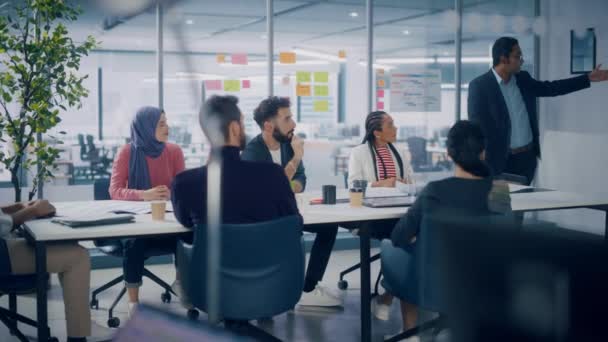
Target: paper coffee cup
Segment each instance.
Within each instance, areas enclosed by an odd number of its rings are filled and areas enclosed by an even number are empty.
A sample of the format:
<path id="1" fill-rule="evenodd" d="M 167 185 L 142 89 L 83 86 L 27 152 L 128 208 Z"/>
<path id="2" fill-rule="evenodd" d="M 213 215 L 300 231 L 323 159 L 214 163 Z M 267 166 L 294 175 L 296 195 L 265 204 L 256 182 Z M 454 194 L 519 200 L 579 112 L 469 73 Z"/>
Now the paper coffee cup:
<path id="1" fill-rule="evenodd" d="M 152 201 L 151 203 L 152 217 L 153 220 L 162 221 L 165 219 L 166 203 L 166 201 Z"/>

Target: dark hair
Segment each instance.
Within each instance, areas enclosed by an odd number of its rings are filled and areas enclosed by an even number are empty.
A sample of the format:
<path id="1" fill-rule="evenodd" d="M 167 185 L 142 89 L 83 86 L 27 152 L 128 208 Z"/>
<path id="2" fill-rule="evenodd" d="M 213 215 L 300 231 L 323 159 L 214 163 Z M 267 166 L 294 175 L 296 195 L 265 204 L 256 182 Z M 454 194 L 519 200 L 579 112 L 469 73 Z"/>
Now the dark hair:
<path id="1" fill-rule="evenodd" d="M 388 113 L 381 111 L 375 111 L 368 114 L 366 118 L 365 125 L 365 134 L 362 143 L 370 142 L 371 143 L 375 142 L 375 138 L 374 131 L 378 130 L 382 130 L 382 123 L 384 115 L 388 115 Z"/>
<path id="2" fill-rule="evenodd" d="M 383 111 L 375 111 L 370 113 L 369 113 L 366 119 L 365 124 L 366 133 L 363 139 L 362 144 L 367 144 L 369 148 L 372 157 L 374 168 L 374 172 L 377 180 L 379 180 L 377 167 L 375 147 L 374 143 L 376 138 L 373 132 L 377 130 L 382 130 L 383 117 L 389 114 Z M 404 179 L 404 170 L 403 163 L 398 151 L 396 149 L 390 142 L 388 146 L 393 153 L 396 158 L 400 171 L 400 177 Z M 386 168 L 384 164 L 384 160 L 380 156 L 380 161 L 383 166 L 386 179 Z"/>
<path id="3" fill-rule="evenodd" d="M 234 121 L 240 122 L 241 118 L 241 112 L 238 106 L 238 98 L 231 95 L 222 96 L 214 95 L 204 102 L 203 109 L 198 119 L 202 128 L 208 135 L 210 127 L 205 127 L 207 126 L 205 121 L 209 119 L 217 120 L 225 141 L 228 138 L 228 132 L 230 123 Z"/>
<path id="4" fill-rule="evenodd" d="M 466 171 L 478 177 L 488 177 L 490 173 L 489 167 L 480 158 L 481 153 L 485 150 L 486 140 L 480 126 L 470 121 L 462 120 L 455 123 L 449 131 L 447 141 L 447 146 L 448 154 L 454 162 Z"/>
<path id="5" fill-rule="evenodd" d="M 502 37 L 497 39 L 494 44 L 492 50 L 493 66 L 496 66 L 500 64 L 500 57 L 504 57 L 509 58 L 510 55 L 514 46 L 519 45 L 518 40 L 514 38 L 510 37 Z"/>
<path id="6" fill-rule="evenodd" d="M 289 97 L 282 97 L 272 96 L 263 100 L 254 111 L 254 119 L 261 129 L 263 129 L 264 122 L 276 116 L 280 108 L 288 108 L 291 106 Z"/>

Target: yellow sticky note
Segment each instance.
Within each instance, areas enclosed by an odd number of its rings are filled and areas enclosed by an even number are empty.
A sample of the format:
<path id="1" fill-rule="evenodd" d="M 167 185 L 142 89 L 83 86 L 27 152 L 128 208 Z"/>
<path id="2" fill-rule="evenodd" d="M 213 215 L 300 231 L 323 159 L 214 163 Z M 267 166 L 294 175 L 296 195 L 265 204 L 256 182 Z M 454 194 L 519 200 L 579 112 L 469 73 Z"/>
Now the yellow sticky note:
<path id="1" fill-rule="evenodd" d="M 311 87 L 312 86 L 308 85 L 297 84 L 296 91 L 296 95 L 299 96 L 311 96 Z"/>
<path id="2" fill-rule="evenodd" d="M 216 57 L 217 63 L 222 64 L 220 63 L 225 63 L 226 61 L 226 56 L 223 54 L 218 54 Z"/>
<path id="3" fill-rule="evenodd" d="M 236 92 L 240 91 L 241 87 L 241 84 L 240 80 L 225 80 L 224 83 L 224 91 L 232 92 Z"/>
<path id="4" fill-rule="evenodd" d="M 314 88 L 314 95 L 317 96 L 329 96 L 329 91 L 328 86 L 324 85 L 315 85 Z"/>
<path id="5" fill-rule="evenodd" d="M 299 71 L 297 72 L 296 73 L 296 81 L 299 83 L 306 83 L 311 81 L 311 73 L 309 72 L 305 72 Z"/>
<path id="6" fill-rule="evenodd" d="M 317 112 L 328 112 L 329 110 L 329 102 L 326 100 L 316 100 L 318 101 L 314 101 L 314 111 Z"/>
<path id="7" fill-rule="evenodd" d="M 292 52 L 283 52 L 279 53 L 279 62 L 282 64 L 295 64 L 296 62 L 296 54 Z"/>
<path id="8" fill-rule="evenodd" d="M 328 72 L 315 72 L 314 75 L 314 81 L 320 83 L 327 83 L 329 78 Z"/>

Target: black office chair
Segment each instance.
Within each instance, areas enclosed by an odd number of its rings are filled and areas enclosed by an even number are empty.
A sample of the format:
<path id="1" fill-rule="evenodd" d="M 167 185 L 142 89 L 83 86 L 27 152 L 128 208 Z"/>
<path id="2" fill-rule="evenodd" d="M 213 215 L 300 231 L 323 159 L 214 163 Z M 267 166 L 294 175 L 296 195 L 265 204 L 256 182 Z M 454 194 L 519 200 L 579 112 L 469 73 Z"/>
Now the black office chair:
<path id="1" fill-rule="evenodd" d="M 22 323 L 37 328 L 39 323 L 29 318 L 21 315 L 17 313 L 17 294 L 35 289 L 36 285 L 36 275 L 31 275 L 10 275 L 0 276 L 0 297 L 7 294 L 9 297 L 9 309 L 0 307 L 0 320 L 9 330 L 11 334 L 17 337 L 19 341 L 26 342 L 30 340 L 18 329 L 18 323 Z M 57 342 L 59 341 L 56 337 L 51 337 L 48 342 Z M 48 336 L 50 336 L 50 330 L 47 326 L 48 332 Z"/>
<path id="2" fill-rule="evenodd" d="M 300 298 L 304 283 L 304 262 L 305 258 L 301 230 L 301 220 L 296 216 L 289 216 L 271 221 L 247 224 L 223 224 L 221 228 L 222 233 L 219 278 L 220 283 L 219 312 L 229 329 L 239 331 L 263 341 L 278 341 L 275 337 L 248 323 L 248 321 L 276 316 L 294 308 Z M 178 241 L 177 252 L 178 265 L 185 290 L 195 307 L 207 311 L 207 271 L 208 259 L 206 226 L 197 226 L 193 244 Z"/>
<path id="3" fill-rule="evenodd" d="M 104 254 L 120 258 L 124 258 L 124 247 L 121 239 L 104 239 L 94 241 L 95 246 Z M 172 287 L 146 268 L 144 268 L 143 276 L 148 278 L 160 286 L 166 291 L 161 294 L 161 301 L 168 304 L 172 298 L 171 294 L 176 295 L 171 288 Z M 110 181 L 107 179 L 99 179 L 94 181 L 94 200 L 110 200 L 109 189 Z M 93 309 L 99 309 L 97 295 L 119 283 L 124 282 L 124 275 L 120 275 L 92 292 L 90 307 Z M 113 316 L 113 311 L 126 292 L 126 288 L 123 284 L 123 288 L 109 309 L 107 325 L 113 328 L 120 326 L 120 319 Z M 159 256 L 159 255 L 174 254 L 173 250 L 160 250 L 151 250 L 147 251 L 146 257 Z M 188 317 L 195 320 L 198 316 L 198 310 L 192 309 L 188 311 Z"/>
<path id="4" fill-rule="evenodd" d="M 437 169 L 432 165 L 432 161 L 429 161 L 428 155 L 426 147 L 427 141 L 425 138 L 419 137 L 409 137 L 407 140 L 408 148 L 410 153 L 411 159 L 411 164 L 414 172 L 424 172 L 437 171 Z"/>

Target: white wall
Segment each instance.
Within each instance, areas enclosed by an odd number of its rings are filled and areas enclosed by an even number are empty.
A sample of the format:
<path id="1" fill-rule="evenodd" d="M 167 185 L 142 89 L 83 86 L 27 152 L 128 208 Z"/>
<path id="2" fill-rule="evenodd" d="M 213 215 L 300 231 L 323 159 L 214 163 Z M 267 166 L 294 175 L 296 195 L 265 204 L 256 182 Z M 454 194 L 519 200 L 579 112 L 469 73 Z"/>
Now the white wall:
<path id="1" fill-rule="evenodd" d="M 536 178 L 538 186 L 570 191 L 589 193 L 608 192 L 608 181 L 605 175 L 608 168 L 608 153 L 605 152 L 608 145 L 608 113 L 606 101 L 608 94 L 608 83 L 595 84 L 590 89 L 566 96 L 541 100 L 540 105 L 541 137 L 543 158 Z M 547 20 L 548 26 L 547 34 L 541 37 L 540 66 L 541 79 L 556 79 L 570 77 L 570 29 L 581 31 L 591 27 L 595 28 L 597 37 L 597 62 L 608 66 L 608 1 L 604 0 L 542 0 L 541 15 Z M 565 225 L 574 226 L 593 232 L 602 233 L 604 228 L 604 214 L 589 210 L 573 210 L 564 212 L 544 214 L 540 216 Z"/>

